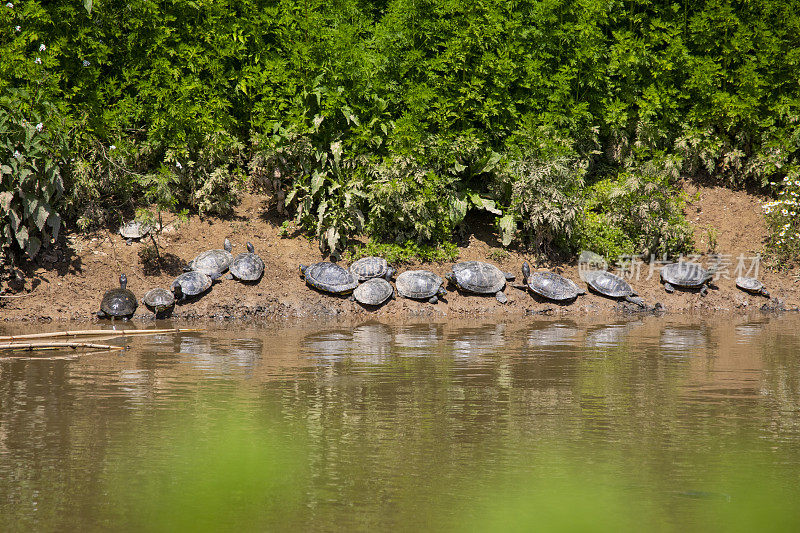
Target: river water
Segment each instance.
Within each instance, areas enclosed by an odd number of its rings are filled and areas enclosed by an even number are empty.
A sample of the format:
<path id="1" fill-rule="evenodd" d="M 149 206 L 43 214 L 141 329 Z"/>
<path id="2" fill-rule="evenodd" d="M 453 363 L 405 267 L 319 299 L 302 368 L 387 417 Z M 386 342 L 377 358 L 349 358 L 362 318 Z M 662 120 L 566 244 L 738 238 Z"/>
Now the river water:
<path id="1" fill-rule="evenodd" d="M 506 531 L 510 530 L 617 531 L 799 531 L 800 520 L 800 316 L 678 316 L 576 320 L 522 317 L 512 321 L 467 321 L 383 323 L 201 324 L 202 332 L 124 338 L 110 342 L 130 346 L 123 352 L 43 355 L 0 359 L 0 528 L 4 531 L 386 531 Z M 2 326 L 3 335 L 67 327 L 48 326 Z M 69 324 L 68 329 L 97 326 Z"/>

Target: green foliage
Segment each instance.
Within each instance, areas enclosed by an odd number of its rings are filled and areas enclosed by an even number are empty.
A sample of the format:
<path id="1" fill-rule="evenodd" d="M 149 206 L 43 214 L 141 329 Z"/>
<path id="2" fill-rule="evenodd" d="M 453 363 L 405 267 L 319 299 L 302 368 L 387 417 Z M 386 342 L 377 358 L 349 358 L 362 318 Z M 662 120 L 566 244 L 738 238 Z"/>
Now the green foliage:
<path id="1" fill-rule="evenodd" d="M 633 249 L 678 249 L 683 246 L 680 216 L 664 203 L 646 211 L 663 218 L 661 226 L 642 214 L 643 232 L 609 218 L 630 209 L 645 192 L 638 177 L 652 160 L 688 177 L 701 176 L 732 186 L 768 189 L 800 162 L 800 86 L 795 82 L 800 46 L 797 9 L 790 3 L 770 1 L 732 4 L 724 2 L 680 3 L 638 0 L 535 2 L 363 2 L 209 0 L 76 2 L 31 0 L 0 9 L 0 91 L 21 88 L 55 103 L 72 125 L 73 166 L 66 201 L 68 215 L 88 227 L 124 207 L 138 207 L 167 181 L 174 209 L 190 208 L 204 215 L 226 215 L 235 204 L 247 169 L 252 181 L 273 191 L 280 210 L 287 209 L 327 252 L 339 252 L 353 234 L 365 231 L 385 241 L 439 243 L 452 239 L 470 208 L 495 213 L 504 245 L 518 239 L 545 249 L 567 248 L 578 238 L 606 241 L 606 249 L 630 249 L 617 230 L 633 241 Z M 589 184 L 608 179 L 633 187 L 627 198 L 583 221 L 584 176 Z M 674 180 L 659 182 L 674 195 Z M 602 234 L 606 223 L 618 225 Z"/>
<path id="2" fill-rule="evenodd" d="M 521 227 L 524 237 L 541 251 L 549 250 L 557 239 L 570 238 L 574 232 L 581 209 L 580 199 L 578 194 L 583 183 L 584 170 L 578 160 L 565 157 L 561 157 L 548 160 L 524 159 L 510 161 L 504 171 L 497 176 L 499 188 L 510 190 L 509 207 L 505 211 L 506 215 L 499 220 L 502 243 L 507 246 L 515 236 L 517 225 Z"/>
<path id="3" fill-rule="evenodd" d="M 446 242 L 435 246 L 420 244 L 414 241 L 408 241 L 402 244 L 383 243 L 370 241 L 364 245 L 358 246 L 348 253 L 348 258 L 353 261 L 363 257 L 374 256 L 384 257 L 390 265 L 398 265 L 416 262 L 452 262 L 458 258 L 458 248 L 453 242 Z"/>
<path id="4" fill-rule="evenodd" d="M 647 164 L 621 174 L 617 177 L 599 181 L 586 190 L 586 212 L 574 241 L 576 248 L 593 250 L 608 258 L 616 258 L 621 255 L 678 254 L 690 251 L 692 246 L 692 234 L 683 214 L 684 199 L 670 184 L 670 177 L 663 165 Z"/>
<path id="5" fill-rule="evenodd" d="M 65 126 L 58 109 L 46 100 L 38 100 L 24 90 L 6 89 L 6 94 L 0 97 L 0 213 L 0 247 L 4 250 L 22 251 L 32 258 L 36 256 L 42 246 L 47 245 L 57 238 L 62 222 L 60 212 L 64 191 L 64 186 L 61 171 L 68 148 L 64 131 Z"/>

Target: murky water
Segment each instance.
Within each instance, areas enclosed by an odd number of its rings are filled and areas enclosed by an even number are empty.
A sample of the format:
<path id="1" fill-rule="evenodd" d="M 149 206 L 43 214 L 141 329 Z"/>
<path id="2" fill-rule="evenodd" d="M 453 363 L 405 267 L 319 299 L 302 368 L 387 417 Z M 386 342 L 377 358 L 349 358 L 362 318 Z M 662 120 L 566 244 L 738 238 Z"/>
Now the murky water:
<path id="1" fill-rule="evenodd" d="M 334 325 L 205 325 L 205 332 L 124 338 L 128 351 L 68 356 L 0 359 L 0 524 L 2 531 L 173 530 L 499 530 L 518 529 L 606 530 L 699 530 L 799 530 L 800 514 L 800 316 L 758 317 L 654 317 L 606 322 L 522 318 L 509 322 L 464 322 Z"/>

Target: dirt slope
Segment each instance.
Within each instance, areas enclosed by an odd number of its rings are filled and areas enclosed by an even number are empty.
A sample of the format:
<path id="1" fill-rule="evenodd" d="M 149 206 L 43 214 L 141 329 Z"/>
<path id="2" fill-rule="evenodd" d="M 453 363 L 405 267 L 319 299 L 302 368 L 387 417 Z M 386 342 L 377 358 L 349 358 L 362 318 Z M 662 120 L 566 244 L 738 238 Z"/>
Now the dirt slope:
<path id="1" fill-rule="evenodd" d="M 70 233 L 62 249 L 24 267 L 24 280 L 3 283 L 4 297 L 0 299 L 0 317 L 5 320 L 58 319 L 92 319 L 105 289 L 117 286 L 119 273 L 127 273 L 130 289 L 140 297 L 152 287 L 168 287 L 172 279 L 181 272 L 181 266 L 202 250 L 220 247 L 226 236 L 235 244 L 234 254 L 244 250 L 246 241 L 251 240 L 267 266 L 264 277 L 256 286 L 245 286 L 233 281 L 222 281 L 197 302 L 175 307 L 174 318 L 247 318 L 333 317 L 340 316 L 384 319 L 419 316 L 478 316 L 486 314 L 521 315 L 546 311 L 559 314 L 594 314 L 624 310 L 620 303 L 590 294 L 566 306 L 541 301 L 512 287 L 507 289 L 510 303 L 502 306 L 494 298 L 461 294 L 454 290 L 437 306 L 400 298 L 377 310 L 366 310 L 346 299 L 325 296 L 307 288 L 298 274 L 298 264 L 323 260 L 316 244 L 299 235 L 281 239 L 279 223 L 264 208 L 263 196 L 245 195 L 233 218 L 226 220 L 192 218 L 188 223 L 168 228 L 161 238 L 165 266 L 159 271 L 144 264 L 139 254 L 144 244 L 127 245 L 119 235 L 108 232 L 85 235 Z M 687 207 L 687 216 L 694 228 L 697 250 L 708 254 L 713 249 L 731 261 L 728 272 L 732 277 L 740 255 L 748 260 L 762 249 L 767 233 L 760 211 L 761 199 L 740 191 L 686 185 L 691 201 Z M 659 282 L 658 273 L 645 264 L 632 284 L 649 303 L 661 302 L 668 312 L 723 310 L 742 312 L 759 308 L 770 301 L 762 297 L 749 296 L 734 288 L 733 279 L 720 279 L 706 297 L 690 292 L 666 294 Z M 470 236 L 468 245 L 460 249 L 460 260 L 487 260 L 519 276 L 522 261 L 530 258 L 516 252 L 502 252 L 490 226 Z M 773 294 L 788 310 L 800 306 L 800 289 L 795 272 L 771 272 L 762 270 L 760 275 Z M 536 266 L 553 269 L 579 282 L 576 264 Z M 429 264 L 421 266 L 442 275 L 450 270 L 448 264 Z M 143 305 L 138 307 L 137 317 L 151 317 Z M 402 268 L 420 268 L 418 264 Z"/>

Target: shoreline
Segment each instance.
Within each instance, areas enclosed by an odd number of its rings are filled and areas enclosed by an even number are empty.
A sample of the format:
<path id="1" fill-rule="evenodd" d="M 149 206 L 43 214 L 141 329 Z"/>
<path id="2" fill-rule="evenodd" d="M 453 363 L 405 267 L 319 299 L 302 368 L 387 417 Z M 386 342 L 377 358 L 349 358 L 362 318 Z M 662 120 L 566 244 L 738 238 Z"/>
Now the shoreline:
<path id="1" fill-rule="evenodd" d="M 376 310 L 368 310 L 345 298 L 324 295 L 307 287 L 298 272 L 298 266 L 325 260 L 315 243 L 302 236 L 285 237 L 281 227 L 282 217 L 265 209 L 264 196 L 245 194 L 234 216 L 225 220 L 191 217 L 188 223 L 172 226 L 169 219 L 159 241 L 163 261 L 158 269 L 148 262 L 145 241 L 126 246 L 125 238 L 109 231 L 88 234 L 66 233 L 55 250 L 43 253 L 36 261 L 21 266 L 23 278 L 16 288 L 9 281 L 2 284 L 3 293 L 14 297 L 0 297 L 0 322 L 80 320 L 102 322 L 94 316 L 105 291 L 119 286 L 119 274 L 126 273 L 128 286 L 140 300 L 149 289 L 169 286 L 185 264 L 203 250 L 220 248 L 226 236 L 234 243 L 233 255 L 242 252 L 250 240 L 265 263 L 264 275 L 257 284 L 244 285 L 232 280 L 220 280 L 200 300 L 175 307 L 172 320 L 264 320 L 281 321 L 322 319 L 395 321 L 409 319 L 494 318 L 523 317 L 548 313 L 554 316 L 635 315 L 641 313 L 634 306 L 589 293 L 566 305 L 541 300 L 510 286 L 521 283 L 521 264 L 527 260 L 533 268 L 557 272 L 584 287 L 575 263 L 535 263 L 535 258 L 519 250 L 502 248 L 492 224 L 474 224 L 459 249 L 458 261 L 476 260 L 491 263 L 518 276 L 505 290 L 510 302 L 501 305 L 494 297 L 462 293 L 447 285 L 448 295 L 436 305 L 397 297 Z M 728 278 L 719 279 L 705 297 L 682 289 L 668 295 L 647 262 L 642 266 L 639 278 L 627 280 L 650 307 L 661 302 L 664 314 L 686 313 L 767 313 L 800 311 L 800 286 L 797 269 L 779 272 L 763 269 L 759 276 L 771 294 L 771 299 L 747 294 L 734 286 L 734 262 L 728 269 Z M 695 236 L 704 236 L 699 227 L 730 225 L 719 233 L 718 252 L 730 258 L 753 257 L 762 251 L 767 233 L 758 199 L 742 191 L 703 190 L 698 205 L 687 205 L 687 216 L 695 225 Z M 426 268 L 444 278 L 453 263 L 416 263 L 400 266 L 399 271 Z M 152 314 L 140 303 L 134 318 L 152 321 Z M 710 250 L 700 257 L 702 264 L 709 265 Z M 701 250 L 704 244 L 701 238 L 694 246 Z M 715 201 L 725 205 L 708 204 Z"/>

